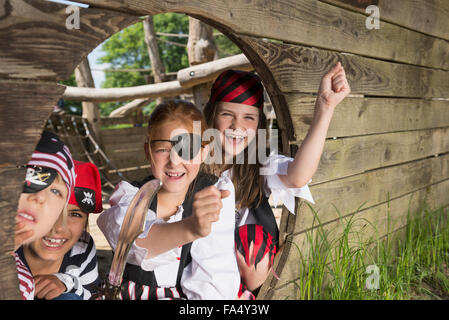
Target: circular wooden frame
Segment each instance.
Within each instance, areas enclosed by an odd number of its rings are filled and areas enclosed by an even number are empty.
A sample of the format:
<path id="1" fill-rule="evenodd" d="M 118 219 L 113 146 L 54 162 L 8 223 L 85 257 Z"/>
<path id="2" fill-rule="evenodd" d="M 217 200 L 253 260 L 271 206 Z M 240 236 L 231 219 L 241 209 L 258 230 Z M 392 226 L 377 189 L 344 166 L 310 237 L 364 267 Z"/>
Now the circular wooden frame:
<path id="1" fill-rule="evenodd" d="M 277 118 L 284 153 L 290 154 L 289 141 L 294 140 L 293 127 L 285 98 L 277 86 L 270 69 L 256 48 L 256 44 L 250 36 L 239 36 L 231 26 L 209 14 L 214 8 L 212 4 L 206 7 L 202 4 L 186 6 L 182 0 L 179 6 L 165 1 L 148 1 L 149 5 L 145 8 L 137 7 L 128 8 L 124 14 L 119 7 L 116 12 L 108 9 L 96 8 L 81 10 L 80 17 L 81 30 L 68 30 L 63 24 L 67 15 L 66 7 L 58 4 L 46 2 L 37 3 L 25 0 L 7 1 L 3 7 L 4 15 L 4 22 L 17 20 L 9 26 L 0 25 L 0 38 L 10 44 L 11 49 L 7 55 L 12 59 L 12 66 L 7 74 L 3 74 L 1 93 L 3 98 L 2 108 L 3 116 L 0 125 L 4 130 L 10 123 L 15 123 L 15 131 L 0 137 L 0 145 L 2 145 L 0 171 L 3 181 L 9 181 L 0 188 L 0 193 L 2 200 L 0 208 L 0 214 L 3 218 L 4 225 L 0 238 L 1 244 L 0 273 L 0 299 L 20 299 L 14 259 L 9 253 L 13 248 L 14 226 L 15 214 L 25 171 L 15 168 L 16 165 L 26 163 L 54 106 L 64 91 L 64 87 L 57 84 L 57 81 L 68 78 L 80 61 L 107 38 L 128 26 L 139 21 L 139 16 L 173 11 L 187 14 L 205 22 L 221 31 L 239 46 L 261 77 L 272 102 Z M 41 49 L 32 52 L 29 45 L 24 45 L 20 41 L 35 39 L 46 34 Z M 49 55 L 44 54 L 44 44 L 55 50 L 61 40 L 63 45 L 69 46 L 70 50 L 62 50 L 62 55 L 56 51 Z M 33 30 L 49 16 L 40 18 L 36 13 L 53 16 L 50 20 L 45 21 L 45 32 Z M 289 251 L 284 250 L 275 261 L 285 261 Z M 258 298 L 270 298 L 266 295 L 267 290 L 263 289 Z M 271 277 L 267 282 L 274 286 L 276 279 Z M 282 266 L 277 263 L 277 273 L 282 273 Z M 225 8 L 229 13 L 232 18 L 232 8 Z M 281 230 L 281 239 L 285 230 Z M 285 212 L 282 219 L 286 221 Z M 95 21 L 103 18 L 102 22 Z M 34 21 L 30 19 L 34 14 Z"/>

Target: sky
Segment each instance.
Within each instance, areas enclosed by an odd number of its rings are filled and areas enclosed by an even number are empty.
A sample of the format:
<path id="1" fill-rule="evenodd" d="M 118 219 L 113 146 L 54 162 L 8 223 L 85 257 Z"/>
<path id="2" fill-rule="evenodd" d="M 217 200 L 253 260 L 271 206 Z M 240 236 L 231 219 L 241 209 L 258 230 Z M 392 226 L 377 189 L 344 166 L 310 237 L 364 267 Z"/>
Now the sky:
<path id="1" fill-rule="evenodd" d="M 105 54 L 101 52 L 101 45 L 103 44 L 101 44 L 91 52 L 88 56 L 88 58 L 91 70 L 92 70 L 92 74 L 96 88 L 101 88 L 101 83 L 105 80 L 105 76 L 104 72 L 100 71 L 95 71 L 91 69 L 104 69 L 109 67 L 109 64 L 99 64 L 96 62 L 98 58 L 104 55 Z"/>

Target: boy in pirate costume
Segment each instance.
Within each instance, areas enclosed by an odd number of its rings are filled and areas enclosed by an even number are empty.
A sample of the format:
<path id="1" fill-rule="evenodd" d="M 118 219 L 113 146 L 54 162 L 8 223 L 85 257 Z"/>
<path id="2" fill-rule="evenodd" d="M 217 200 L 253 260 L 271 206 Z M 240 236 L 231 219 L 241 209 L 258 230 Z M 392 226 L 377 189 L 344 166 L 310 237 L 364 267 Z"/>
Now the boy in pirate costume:
<path id="1" fill-rule="evenodd" d="M 92 163 L 74 161 L 75 166 L 76 180 L 74 191 L 71 196 L 67 208 L 67 216 L 64 223 L 64 216 L 60 216 L 51 230 L 43 237 L 34 241 L 28 245 L 20 247 L 17 254 L 22 262 L 26 265 L 33 275 L 35 283 L 35 298 L 43 299 L 72 300 L 88 300 L 99 285 L 99 278 L 97 264 L 95 244 L 92 238 L 86 230 L 89 213 L 102 213 L 101 179 L 97 167 Z"/>
<path id="2" fill-rule="evenodd" d="M 27 171 L 23 191 L 19 198 L 18 209 L 16 217 L 15 250 L 22 245 L 26 245 L 42 237 L 49 232 L 61 214 L 66 216 L 68 200 L 72 194 L 75 180 L 75 174 L 73 162 L 70 151 L 56 135 L 48 131 L 44 131 L 27 165 Z M 20 259 L 19 255 L 15 253 L 19 282 L 19 288 L 23 299 L 30 300 L 34 299 L 34 279 L 26 264 Z"/>
<path id="3" fill-rule="evenodd" d="M 256 163 L 250 163 L 251 155 L 255 153 L 259 155 L 257 139 L 260 139 L 259 129 L 267 129 L 266 118 L 263 111 L 263 87 L 260 78 L 251 72 L 228 70 L 221 73 L 212 86 L 210 99 L 204 110 L 208 127 L 219 129 L 224 161 L 204 167 L 205 171 L 221 177 L 225 176 L 233 181 L 236 195 L 236 253 L 242 281 L 239 297 L 245 292 L 252 298 L 250 293 L 258 290 L 272 269 L 273 261 L 278 245 L 279 232 L 274 215 L 268 202 L 268 196 L 272 196 L 275 203 L 282 201 L 289 211 L 294 214 L 294 198 L 300 197 L 314 204 L 308 185 L 318 166 L 323 149 L 328 128 L 335 106 L 341 102 L 350 91 L 343 67 L 338 63 L 322 78 L 318 92 L 313 120 L 306 137 L 293 158 L 271 152 L 264 163 L 258 157 Z"/>

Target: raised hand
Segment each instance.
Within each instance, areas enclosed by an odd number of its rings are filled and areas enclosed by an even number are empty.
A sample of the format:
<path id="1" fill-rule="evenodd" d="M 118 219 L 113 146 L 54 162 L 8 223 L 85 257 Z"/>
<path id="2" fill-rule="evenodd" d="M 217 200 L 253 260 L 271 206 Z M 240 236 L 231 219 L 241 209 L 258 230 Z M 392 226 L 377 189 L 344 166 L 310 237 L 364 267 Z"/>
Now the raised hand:
<path id="1" fill-rule="evenodd" d="M 345 71 L 340 62 L 338 62 L 329 72 L 324 75 L 321 81 L 318 93 L 317 101 L 317 105 L 321 105 L 325 107 L 333 109 L 337 105 L 351 92 L 350 87 L 346 77 Z"/>

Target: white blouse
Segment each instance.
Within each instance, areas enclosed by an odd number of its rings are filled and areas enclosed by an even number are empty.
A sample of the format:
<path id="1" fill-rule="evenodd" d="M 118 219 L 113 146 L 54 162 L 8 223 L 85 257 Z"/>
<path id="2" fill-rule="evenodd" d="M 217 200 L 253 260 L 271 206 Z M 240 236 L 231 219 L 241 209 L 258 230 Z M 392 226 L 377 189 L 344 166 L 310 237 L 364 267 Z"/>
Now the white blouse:
<path id="1" fill-rule="evenodd" d="M 300 197 L 314 204 L 313 197 L 307 184 L 299 188 L 290 188 L 286 187 L 279 177 L 279 175 L 287 175 L 288 165 L 295 159 L 283 155 L 272 152 L 269 156 L 266 163 L 260 168 L 260 174 L 264 176 L 264 192 L 267 197 L 271 196 L 276 207 L 281 201 L 292 214 L 295 214 L 295 197 Z M 256 222 L 254 215 L 254 211 L 250 208 L 240 208 L 236 213 L 236 225 L 237 227 L 248 224 L 255 224 Z M 227 170 L 220 176 L 230 179 L 231 171 Z M 313 180 L 311 179 L 308 183 L 309 183 Z"/>
<path id="2" fill-rule="evenodd" d="M 221 177 L 215 185 L 221 190 L 228 190 L 232 193 L 226 198 L 222 199 L 223 207 L 220 213 L 219 221 L 212 224 L 211 233 L 206 237 L 193 241 L 191 248 L 192 262 L 185 267 L 181 280 L 181 287 L 188 299 L 235 299 L 239 290 L 240 278 L 234 248 L 235 208 L 235 191 L 231 180 L 226 177 Z M 157 282 L 159 287 L 175 287 L 182 247 L 175 248 L 150 259 L 146 259 L 147 249 L 140 247 L 134 242 L 129 252 L 127 262 L 139 266 L 146 271 L 154 271 Z M 104 211 L 96 221 L 111 246 L 115 250 L 121 226 L 129 204 L 139 189 L 126 182 L 122 181 L 117 185 L 116 189 L 110 199 L 111 208 Z M 147 236 L 153 224 L 173 223 L 182 219 L 183 207 L 179 206 L 177 212 L 166 221 L 156 217 L 155 211 L 149 210 L 146 217 L 144 231 L 138 238 L 143 238 Z"/>

